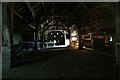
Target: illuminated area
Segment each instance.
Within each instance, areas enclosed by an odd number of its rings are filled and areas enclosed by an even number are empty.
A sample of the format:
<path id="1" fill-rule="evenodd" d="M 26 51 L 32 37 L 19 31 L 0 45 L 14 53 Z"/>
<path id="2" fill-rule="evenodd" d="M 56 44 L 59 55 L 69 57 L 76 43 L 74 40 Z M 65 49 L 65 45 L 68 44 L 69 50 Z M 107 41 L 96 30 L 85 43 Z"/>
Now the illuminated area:
<path id="1" fill-rule="evenodd" d="M 78 49 L 79 45 L 78 37 L 78 33 L 77 30 L 73 30 L 75 31 L 71 31 L 71 38 L 70 36 L 71 40 L 70 38 L 71 46 L 74 47 L 76 49 Z M 74 28 L 73 26 L 72 28 Z"/>
<path id="2" fill-rule="evenodd" d="M 89 33 L 82 35 L 82 39 L 83 43 L 82 43 L 84 47 L 82 48 L 91 48 L 93 45 L 92 33 Z"/>
<path id="3" fill-rule="evenodd" d="M 48 48 L 50 46 L 54 47 L 58 46 L 57 47 L 61 45 L 65 45 L 65 38 L 63 37 L 64 35 L 62 32 L 58 31 L 50 31 L 52 32 L 48 33 L 47 38 L 47 42 L 50 42 L 55 43 L 50 45 L 49 43 Z"/>
<path id="4" fill-rule="evenodd" d="M 67 39 L 65 41 L 65 46 L 69 46 L 70 45 L 70 41 L 71 40 Z"/>
<path id="5" fill-rule="evenodd" d="M 112 36 L 110 36 L 110 41 L 112 41 Z"/>
<path id="6" fill-rule="evenodd" d="M 72 37 L 72 39 L 71 37 L 72 41 L 76 41 L 77 39 L 77 37 Z"/>
<path id="7" fill-rule="evenodd" d="M 46 39 L 47 43 L 46 42 L 47 47 L 46 48 L 59 47 L 66 47 L 70 45 L 70 40 L 68 36 L 68 33 L 66 31 L 60 32 L 62 31 L 52 31 L 48 33 L 47 36 L 47 41 Z"/>

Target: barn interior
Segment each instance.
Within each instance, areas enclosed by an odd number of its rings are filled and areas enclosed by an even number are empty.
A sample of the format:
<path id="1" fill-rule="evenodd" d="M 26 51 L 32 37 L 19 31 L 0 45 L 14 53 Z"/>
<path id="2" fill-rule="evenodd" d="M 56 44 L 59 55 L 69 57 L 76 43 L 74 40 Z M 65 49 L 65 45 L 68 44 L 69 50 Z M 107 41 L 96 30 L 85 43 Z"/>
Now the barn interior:
<path id="1" fill-rule="evenodd" d="M 3 78 L 101 78 L 118 79 L 118 67 L 119 63 L 120 43 L 120 22 L 119 24 L 120 16 L 119 8 L 120 6 L 118 2 L 2 2 L 2 60 Z"/>

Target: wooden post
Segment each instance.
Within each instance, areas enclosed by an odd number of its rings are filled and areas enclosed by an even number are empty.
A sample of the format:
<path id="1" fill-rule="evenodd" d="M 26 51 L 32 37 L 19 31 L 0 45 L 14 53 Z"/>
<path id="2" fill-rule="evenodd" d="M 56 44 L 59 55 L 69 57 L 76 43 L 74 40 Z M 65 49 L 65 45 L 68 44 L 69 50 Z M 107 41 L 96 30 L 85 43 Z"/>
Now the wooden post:
<path id="1" fill-rule="evenodd" d="M 34 47 L 34 51 L 37 51 L 38 49 L 37 45 L 38 37 L 38 26 L 36 26 L 35 33 L 35 38 Z"/>
<path id="2" fill-rule="evenodd" d="M 120 58 L 119 60 L 120 54 L 119 56 L 120 50 L 120 21 L 119 23 L 120 19 L 120 9 L 119 11 L 120 7 L 120 4 L 118 3 L 116 3 L 116 46 L 115 44 L 116 48 L 116 56 L 115 54 L 116 58 L 116 61 L 118 65 L 119 63 L 119 62 Z"/>
<path id="3" fill-rule="evenodd" d="M 70 29 L 68 29 L 69 39 L 69 48 L 70 46 L 71 42 L 70 39 L 71 41 L 70 37 L 71 37 Z"/>
<path id="4" fill-rule="evenodd" d="M 94 51 L 94 33 L 93 31 L 91 40 L 92 44 L 92 48 Z"/>
<path id="5" fill-rule="evenodd" d="M 2 2 L 0 0 L 0 20 L 1 18 L 0 23 L 0 53 L 2 50 L 1 51 L 2 45 Z"/>
<path id="6" fill-rule="evenodd" d="M 9 33 L 10 37 L 10 42 L 11 52 L 11 56 L 10 60 L 11 58 L 11 63 L 10 67 L 11 69 L 14 65 L 15 55 L 13 52 L 13 3 L 8 3 L 7 9 L 7 13 L 8 17 L 7 15 L 8 19 L 7 18 L 8 22 L 8 26 L 9 30 L 10 35 Z"/>
<path id="7" fill-rule="evenodd" d="M 64 40 L 66 41 L 66 32 L 64 30 Z M 65 43 L 66 46 L 66 42 Z"/>
<path id="8" fill-rule="evenodd" d="M 41 39 L 42 43 L 41 48 L 44 48 L 44 32 L 45 26 L 41 25 L 41 32 L 42 30 Z"/>
<path id="9" fill-rule="evenodd" d="M 120 71 L 120 2 L 118 3 L 116 3 L 116 39 L 115 50 L 116 62 L 119 67 L 119 73 Z M 120 80 L 120 74 L 118 74 L 119 78 L 118 76 L 119 80 Z"/>
<path id="10" fill-rule="evenodd" d="M 43 26 L 43 31 L 42 36 L 43 48 L 45 48 L 45 42 L 44 44 L 45 40 L 45 35 L 44 34 L 45 30 L 45 26 Z"/>
<path id="11" fill-rule="evenodd" d="M 0 20 L 1 18 L 0 23 L 0 64 L 2 64 L 2 2 L 0 0 Z M 2 69 L 2 65 L 0 65 L 0 73 L 2 74 Z M 2 75 L 1 75 L 0 74 L 0 79 L 2 79 Z"/>
<path id="12" fill-rule="evenodd" d="M 82 42 L 81 31 L 81 27 L 78 27 L 78 31 L 79 43 L 79 48 L 77 49 L 83 49 Z"/>

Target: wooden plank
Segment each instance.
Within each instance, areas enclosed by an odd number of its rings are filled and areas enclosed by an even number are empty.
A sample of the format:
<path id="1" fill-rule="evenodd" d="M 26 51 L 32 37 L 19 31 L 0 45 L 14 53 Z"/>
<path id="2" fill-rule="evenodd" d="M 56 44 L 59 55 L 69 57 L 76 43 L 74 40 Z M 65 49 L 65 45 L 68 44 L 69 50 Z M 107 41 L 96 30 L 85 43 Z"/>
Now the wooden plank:
<path id="1" fill-rule="evenodd" d="M 60 25 L 44 25 L 47 26 L 57 26 L 64 27 L 66 26 Z"/>
<path id="2" fill-rule="evenodd" d="M 67 30 L 69 29 L 61 26 L 56 26 L 57 30 L 59 28 L 61 28 L 61 30 Z M 48 29 L 54 26 L 46 26 L 47 28 L 46 27 L 45 31 L 48 30 L 50 30 Z"/>

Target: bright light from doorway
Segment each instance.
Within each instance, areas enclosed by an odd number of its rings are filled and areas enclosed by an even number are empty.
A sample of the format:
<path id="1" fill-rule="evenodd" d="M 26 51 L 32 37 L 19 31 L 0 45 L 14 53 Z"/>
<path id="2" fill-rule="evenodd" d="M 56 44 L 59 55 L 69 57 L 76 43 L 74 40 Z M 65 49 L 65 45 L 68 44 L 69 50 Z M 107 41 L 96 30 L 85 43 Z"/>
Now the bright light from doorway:
<path id="1" fill-rule="evenodd" d="M 112 41 L 112 36 L 110 36 L 110 41 Z"/>
<path id="2" fill-rule="evenodd" d="M 77 37 L 72 37 L 72 40 L 75 41 L 77 40 Z"/>
<path id="3" fill-rule="evenodd" d="M 76 36 L 77 34 L 76 30 L 75 32 L 74 30 L 71 34 L 71 36 Z"/>
<path id="4" fill-rule="evenodd" d="M 54 43 L 56 43 L 56 40 L 54 40 Z"/>
<path id="5" fill-rule="evenodd" d="M 66 39 L 65 41 L 65 45 L 68 46 L 70 45 L 70 43 L 69 39 Z"/>

